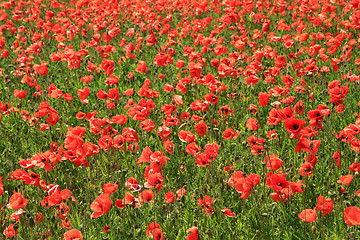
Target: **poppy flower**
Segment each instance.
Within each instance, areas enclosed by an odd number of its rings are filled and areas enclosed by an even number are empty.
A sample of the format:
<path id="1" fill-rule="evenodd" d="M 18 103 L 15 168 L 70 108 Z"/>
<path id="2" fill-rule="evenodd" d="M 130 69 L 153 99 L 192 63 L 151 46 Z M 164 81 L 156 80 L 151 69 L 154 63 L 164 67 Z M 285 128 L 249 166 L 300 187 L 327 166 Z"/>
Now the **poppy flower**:
<path id="1" fill-rule="evenodd" d="M 135 199 L 134 195 L 129 192 L 126 192 L 125 196 L 123 201 L 124 205 L 133 204 Z"/>
<path id="2" fill-rule="evenodd" d="M 88 83 L 92 81 L 93 77 L 93 75 L 89 75 L 87 76 L 81 77 L 80 80 L 81 81 L 85 83 Z"/>
<path id="3" fill-rule="evenodd" d="M 34 68 L 33 66 L 35 72 L 36 72 L 42 76 L 46 75 L 48 73 L 48 69 L 45 62 L 44 61 L 41 65 L 35 64 L 34 63 Z"/>
<path id="4" fill-rule="evenodd" d="M 126 206 L 123 204 L 123 200 L 121 199 L 117 199 L 115 202 L 115 206 L 119 208 L 123 208 Z"/>
<path id="5" fill-rule="evenodd" d="M 15 91 L 14 89 L 14 96 L 18 98 L 25 98 L 27 95 L 26 91 L 22 90 L 20 90 L 16 89 Z"/>
<path id="6" fill-rule="evenodd" d="M 264 107 L 267 106 L 268 103 L 271 95 L 266 93 L 260 92 L 258 96 L 259 104 L 259 105 Z"/>
<path id="7" fill-rule="evenodd" d="M 354 206 L 351 206 L 347 208 L 343 211 L 343 216 L 344 220 L 349 226 L 360 225 L 360 209 L 358 207 Z"/>
<path id="8" fill-rule="evenodd" d="M 322 215 L 323 217 L 327 214 L 331 212 L 333 209 L 333 200 L 331 198 L 327 199 L 326 200 L 323 196 L 319 196 L 317 199 L 318 203 L 315 208 L 315 210 L 323 211 Z"/>
<path id="9" fill-rule="evenodd" d="M 300 139 L 295 147 L 295 152 L 305 151 L 306 152 L 310 152 L 310 153 L 315 155 L 318 151 L 320 144 L 321 140 L 310 140 L 306 138 L 300 138 Z"/>
<path id="10" fill-rule="evenodd" d="M 201 74 L 201 72 L 202 66 L 200 64 L 192 62 L 190 62 L 188 66 L 189 68 L 190 73 L 192 78 L 199 78 Z"/>
<path id="11" fill-rule="evenodd" d="M 129 89 L 128 89 L 124 91 L 123 92 L 124 95 L 128 96 L 132 96 L 134 92 L 135 91 L 131 88 Z"/>
<path id="12" fill-rule="evenodd" d="M 73 100 L 73 96 L 69 93 L 66 93 L 62 95 L 65 100 L 68 101 L 72 101 Z"/>
<path id="13" fill-rule="evenodd" d="M 201 149 L 195 142 L 191 142 L 193 143 L 188 144 L 186 148 L 186 152 L 189 154 L 194 155 L 199 155 L 201 153 Z"/>
<path id="14" fill-rule="evenodd" d="M 71 227 L 71 222 L 68 220 L 69 221 L 63 220 L 62 219 L 61 226 L 67 229 L 70 229 Z"/>
<path id="15" fill-rule="evenodd" d="M 141 73 L 146 73 L 147 69 L 146 63 L 145 61 L 139 60 L 137 68 L 136 67 L 135 71 Z"/>
<path id="16" fill-rule="evenodd" d="M 352 172 L 360 172 L 360 164 L 358 163 L 354 163 L 349 166 L 349 171 Z"/>
<path id="17" fill-rule="evenodd" d="M 207 126 L 203 120 L 200 121 L 200 122 L 195 125 L 195 129 L 196 133 L 200 136 L 205 136 L 207 132 Z"/>
<path id="18" fill-rule="evenodd" d="M 49 125 L 47 124 L 40 124 L 40 131 L 43 131 L 49 129 Z"/>
<path id="19" fill-rule="evenodd" d="M 0 197 L 4 192 L 4 186 L 1 179 L 3 178 L 0 176 Z"/>
<path id="20" fill-rule="evenodd" d="M 3 232 L 4 235 L 9 238 L 14 237 L 18 232 L 17 228 L 14 227 L 14 224 L 10 224 Z"/>
<path id="21" fill-rule="evenodd" d="M 263 160 L 266 164 L 266 168 L 269 170 L 276 171 L 283 165 L 283 161 L 277 156 L 279 155 L 273 154 L 264 158 L 264 160 Z"/>
<path id="22" fill-rule="evenodd" d="M 176 191 L 177 199 L 178 200 L 179 200 L 183 197 L 182 196 L 186 194 L 186 189 L 183 187 L 181 188 Z"/>
<path id="23" fill-rule="evenodd" d="M 106 232 L 111 228 L 107 225 L 105 225 L 103 231 L 104 233 L 108 233 Z"/>
<path id="24" fill-rule="evenodd" d="M 252 118 L 248 119 L 248 120 L 246 124 L 246 127 L 251 130 L 256 131 L 261 127 L 259 125 L 257 119 L 253 119 Z"/>
<path id="25" fill-rule="evenodd" d="M 307 222 L 313 222 L 315 221 L 317 217 L 316 212 L 316 210 L 312 209 L 306 209 L 302 211 L 298 216 L 302 221 Z"/>
<path id="26" fill-rule="evenodd" d="M 153 222 L 149 224 L 146 230 L 146 233 L 147 237 L 152 238 L 154 238 L 154 235 L 155 229 L 160 229 L 160 225 L 158 223 L 154 222 Z"/>
<path id="27" fill-rule="evenodd" d="M 105 184 L 104 184 L 102 189 L 104 194 L 109 194 L 109 195 L 113 193 L 117 190 L 118 186 L 117 184 L 113 184 L 109 182 Z"/>
<path id="28" fill-rule="evenodd" d="M 346 176 L 341 176 L 339 180 L 336 182 L 339 183 L 343 184 L 347 186 L 352 182 L 354 176 L 352 175 L 344 175 Z"/>
<path id="29" fill-rule="evenodd" d="M 281 190 L 290 186 L 290 182 L 286 180 L 285 176 L 282 174 L 278 174 L 271 172 L 270 171 L 267 175 L 266 186 L 271 188 L 275 191 Z"/>
<path id="30" fill-rule="evenodd" d="M 234 137 L 235 135 L 235 133 L 233 129 L 232 128 L 228 128 L 223 132 L 222 137 L 226 140 L 228 140 Z"/>
<path id="31" fill-rule="evenodd" d="M 340 152 L 338 149 L 333 155 L 332 157 L 335 161 L 339 170 L 340 170 L 341 164 Z"/>
<path id="32" fill-rule="evenodd" d="M 170 153 L 170 154 L 174 152 L 175 148 L 175 146 L 168 138 L 164 143 L 165 150 L 169 153 Z"/>
<path id="33" fill-rule="evenodd" d="M 85 87 L 84 89 L 79 89 L 78 92 L 78 96 L 81 101 L 83 101 L 89 96 L 90 92 L 89 88 Z"/>
<path id="34" fill-rule="evenodd" d="M 67 240 L 82 240 L 83 238 L 82 234 L 79 230 L 75 229 L 72 229 L 64 233 L 64 239 Z"/>
<path id="35" fill-rule="evenodd" d="M 91 203 L 90 207 L 94 212 L 91 216 L 92 218 L 96 218 L 101 216 L 108 212 L 109 211 L 111 207 L 112 201 L 107 193 L 105 193 L 100 195 Z"/>
<path id="36" fill-rule="evenodd" d="M 300 175 L 304 177 L 307 176 L 311 176 L 313 174 L 312 167 L 311 163 L 310 162 L 306 162 L 304 163 L 303 163 L 299 170 Z"/>
<path id="37" fill-rule="evenodd" d="M 114 66 L 114 62 L 113 60 L 103 59 L 100 66 L 101 66 L 101 69 L 104 70 L 104 71 L 106 75 L 110 75 L 113 74 Z"/>
<path id="38" fill-rule="evenodd" d="M 230 217 L 234 217 L 237 215 L 234 213 L 232 213 L 230 209 L 225 208 L 220 211 L 223 212 L 225 216 Z"/>
<path id="39" fill-rule="evenodd" d="M 213 209 L 212 205 L 214 201 L 212 197 L 211 199 L 211 197 L 206 195 L 206 196 L 203 197 L 203 199 L 199 198 L 198 197 L 198 201 L 197 205 L 203 208 L 204 212 L 209 215 L 213 214 L 214 212 L 214 207 Z"/>
<path id="40" fill-rule="evenodd" d="M 272 140 L 278 139 L 277 138 L 277 132 L 276 134 L 275 130 L 269 130 L 267 133 L 267 137 L 271 139 Z"/>
<path id="41" fill-rule="evenodd" d="M 149 132 L 150 132 L 155 129 L 155 125 L 151 119 L 147 119 L 145 120 L 140 123 L 140 126 L 144 131 Z"/>
<path id="42" fill-rule="evenodd" d="M 146 203 L 151 202 L 153 201 L 154 193 L 153 191 L 149 190 L 146 190 L 142 191 L 139 195 L 139 199 L 141 203 Z"/>
<path id="43" fill-rule="evenodd" d="M 169 191 L 165 194 L 165 200 L 167 203 L 171 203 L 175 200 L 175 196 L 173 192 Z"/>
<path id="44" fill-rule="evenodd" d="M 288 132 L 292 133 L 296 133 L 300 131 L 307 122 L 303 120 L 292 118 L 287 118 L 284 122 L 285 127 Z"/>
<path id="45" fill-rule="evenodd" d="M 190 143 L 196 141 L 196 137 L 195 136 L 192 132 L 188 131 L 181 130 L 178 134 L 179 138 L 182 142 L 185 142 Z"/>
<path id="46" fill-rule="evenodd" d="M 162 174 L 158 172 L 156 172 L 154 173 L 149 175 L 147 181 L 144 185 L 145 187 L 150 188 L 157 188 L 159 193 L 160 189 L 161 190 L 163 183 L 164 180 Z"/>
<path id="47" fill-rule="evenodd" d="M 294 106 L 294 112 L 300 114 L 298 115 L 303 115 L 305 110 L 305 107 L 302 100 L 299 100 Z"/>
<path id="48" fill-rule="evenodd" d="M 9 202 L 7 205 L 8 208 L 11 209 L 16 209 L 25 208 L 25 207 L 29 201 L 29 199 L 27 199 L 23 198 L 22 194 L 14 191 L 14 194 L 10 197 Z"/>
<path id="49" fill-rule="evenodd" d="M 190 233 L 190 234 L 186 236 L 186 240 L 198 240 L 199 238 L 198 228 L 194 226 L 186 230 L 186 233 Z"/>

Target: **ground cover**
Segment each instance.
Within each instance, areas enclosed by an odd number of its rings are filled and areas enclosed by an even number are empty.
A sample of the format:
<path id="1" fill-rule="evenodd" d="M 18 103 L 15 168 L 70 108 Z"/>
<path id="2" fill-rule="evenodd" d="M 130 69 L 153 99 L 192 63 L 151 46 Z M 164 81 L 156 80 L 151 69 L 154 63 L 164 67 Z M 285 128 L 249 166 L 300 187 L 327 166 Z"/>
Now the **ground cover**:
<path id="1" fill-rule="evenodd" d="M 141 1 L 91 0 L 71 1 L 43 0 L 27 1 L 11 0 L 0 2 L 0 230 L 1 238 L 26 239 L 334 239 L 359 239 L 360 211 L 359 157 L 360 143 L 359 51 L 360 1 L 266 1 L 177 1 L 155 0 Z"/>

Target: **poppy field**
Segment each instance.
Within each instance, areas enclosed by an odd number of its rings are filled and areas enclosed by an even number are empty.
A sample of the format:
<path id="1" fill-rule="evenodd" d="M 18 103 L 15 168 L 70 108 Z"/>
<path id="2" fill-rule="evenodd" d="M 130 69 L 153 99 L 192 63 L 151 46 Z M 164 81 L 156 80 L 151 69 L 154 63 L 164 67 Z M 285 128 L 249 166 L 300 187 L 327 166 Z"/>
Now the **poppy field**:
<path id="1" fill-rule="evenodd" d="M 221 0 L 172 1 L 164 0 L 8 0 L 0 3 L 0 239 L 221 239 L 360 239 L 360 137 L 360 27 L 360 0 L 328 0 Z"/>

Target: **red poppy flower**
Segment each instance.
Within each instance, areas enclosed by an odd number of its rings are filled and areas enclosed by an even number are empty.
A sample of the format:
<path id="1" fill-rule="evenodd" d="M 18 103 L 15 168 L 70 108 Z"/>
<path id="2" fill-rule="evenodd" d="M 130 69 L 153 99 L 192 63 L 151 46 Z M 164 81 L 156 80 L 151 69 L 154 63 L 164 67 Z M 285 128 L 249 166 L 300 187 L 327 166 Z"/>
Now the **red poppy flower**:
<path id="1" fill-rule="evenodd" d="M 104 184 L 102 189 L 104 194 L 109 194 L 109 195 L 113 193 L 117 190 L 118 186 L 118 184 L 113 184 L 109 182 L 105 184 Z"/>
<path id="2" fill-rule="evenodd" d="M 198 228 L 194 226 L 186 230 L 186 233 L 190 233 L 190 234 L 186 236 L 186 240 L 198 240 L 199 238 Z"/>
<path id="3" fill-rule="evenodd" d="M 339 180 L 336 182 L 339 183 L 343 184 L 347 186 L 352 182 L 354 176 L 352 175 L 344 175 L 346 176 L 341 176 Z"/>
<path id="4" fill-rule="evenodd" d="M 265 105 L 266 107 L 269 101 L 269 99 L 271 95 L 266 93 L 260 92 L 258 97 L 259 103 L 259 105 L 264 107 Z"/>
<path id="5" fill-rule="evenodd" d="M 323 211 L 322 215 L 323 217 L 327 214 L 331 212 L 333 209 L 333 200 L 331 198 L 327 199 L 326 200 L 323 196 L 319 196 L 317 199 L 318 203 L 315 208 L 315 210 Z"/>
<path id="6" fill-rule="evenodd" d="M 298 216 L 302 221 L 307 222 L 313 222 L 315 221 L 317 217 L 316 212 L 316 210 L 312 209 L 306 209 L 302 211 Z"/>
<path id="7" fill-rule="evenodd" d="M 310 162 L 306 162 L 304 163 L 303 163 L 299 170 L 300 175 L 304 177 L 305 176 L 311 176 L 313 174 L 312 167 L 311 163 Z"/>
<path id="8" fill-rule="evenodd" d="M 157 188 L 159 193 L 160 189 L 161 190 L 163 183 L 164 180 L 162 174 L 158 172 L 156 172 L 154 173 L 149 175 L 147 181 L 144 185 L 145 187 L 150 188 Z"/>
<path id="9" fill-rule="evenodd" d="M 277 156 L 279 155 L 273 154 L 266 157 L 265 157 L 263 161 L 267 164 L 266 167 L 269 170 L 276 171 L 283 165 L 283 161 Z"/>
<path id="10" fill-rule="evenodd" d="M 246 124 L 246 127 L 251 130 L 256 131 L 261 127 L 259 125 L 257 119 L 253 119 L 252 118 L 248 119 L 248 120 Z"/>
<path id="11" fill-rule="evenodd" d="M 153 191 L 149 190 L 146 190 L 142 191 L 139 195 L 139 199 L 141 203 L 147 203 L 153 201 L 154 194 Z"/>
<path id="12" fill-rule="evenodd" d="M 81 101 L 85 100 L 85 99 L 89 96 L 90 92 L 89 88 L 85 87 L 84 89 L 79 89 L 78 92 L 78 96 Z"/>
<path id="13" fill-rule="evenodd" d="M 102 136 L 98 141 L 98 144 L 101 149 L 106 150 L 110 149 L 111 148 L 113 144 L 113 139 L 112 141 L 111 135 L 106 135 Z"/>
<path id="14" fill-rule="evenodd" d="M 335 161 L 339 170 L 340 170 L 341 164 L 340 152 L 338 149 L 333 155 L 332 157 Z"/>
<path id="15" fill-rule="evenodd" d="M 0 175 L 0 197 L 4 192 L 4 186 L 1 180 L 2 178 Z"/>
<path id="16" fill-rule="evenodd" d="M 296 133 L 300 131 L 307 122 L 303 120 L 292 118 L 287 118 L 284 122 L 285 127 L 288 132 L 292 133 Z"/>
<path id="17" fill-rule="evenodd" d="M 310 153 L 315 155 L 318 151 L 320 144 L 321 140 L 310 140 L 306 138 L 301 138 L 298 142 L 295 148 L 295 152 L 305 151 L 306 152 L 310 152 Z"/>
<path id="18" fill-rule="evenodd" d="M 9 202 L 7 205 L 8 208 L 11 209 L 16 209 L 25 208 L 25 207 L 29 201 L 29 199 L 27 199 L 23 198 L 22 194 L 14 191 L 14 194 L 10 197 Z"/>
<path id="19" fill-rule="evenodd" d="M 123 202 L 124 202 L 124 205 L 133 204 L 135 199 L 135 197 L 130 192 L 126 192 Z"/>
<path id="20" fill-rule="evenodd" d="M 165 194 L 165 200 L 167 203 L 171 203 L 175 200 L 175 196 L 173 192 L 169 191 Z"/>
<path id="21" fill-rule="evenodd" d="M 123 92 L 124 95 L 128 96 L 132 96 L 134 92 L 135 91 L 131 88 L 129 89 L 128 89 L 124 91 Z"/>
<path id="22" fill-rule="evenodd" d="M 64 95 L 63 93 L 63 98 L 67 101 L 72 101 L 73 100 L 73 96 L 69 93 L 65 93 Z"/>
<path id="23" fill-rule="evenodd" d="M 10 238 L 15 236 L 18 232 L 18 230 L 14 228 L 14 225 L 12 224 L 10 224 L 9 227 L 4 230 L 3 233 L 6 237 Z"/>
<path id="24" fill-rule="evenodd" d="M 201 72 L 202 66 L 200 64 L 192 62 L 190 62 L 189 65 L 188 65 L 191 76 L 191 77 L 195 78 L 199 78 L 201 74 Z"/>
<path id="25" fill-rule="evenodd" d="M 202 198 L 204 199 L 198 198 L 198 206 L 202 207 L 206 214 L 210 215 L 214 213 L 214 207 L 213 209 L 212 205 L 214 201 L 211 197 L 206 195 Z"/>
<path id="26" fill-rule="evenodd" d="M 72 229 L 64 233 L 64 239 L 67 240 L 82 240 L 83 238 L 82 234 L 79 230 L 75 229 Z"/>
<path id="27" fill-rule="evenodd" d="M 117 199 L 115 202 L 115 206 L 119 208 L 123 208 L 126 206 L 123 204 L 123 200 L 121 199 Z"/>
<path id="28" fill-rule="evenodd" d="M 345 221 L 349 226 L 360 225 L 360 209 L 358 207 L 354 206 L 351 206 L 347 208 L 343 211 L 344 222 Z"/>
<path id="29" fill-rule="evenodd" d="M 191 142 L 193 143 L 188 144 L 186 148 L 186 152 L 189 154 L 194 155 L 199 155 L 201 153 L 201 149 L 195 142 Z"/>
<path id="30" fill-rule="evenodd" d="M 183 66 L 184 68 L 185 62 L 182 60 L 178 59 L 176 63 L 176 67 L 177 69 L 181 69 Z"/>
<path id="31" fill-rule="evenodd" d="M 192 132 L 188 131 L 181 130 L 178 135 L 180 140 L 183 142 L 191 143 L 192 142 L 196 141 L 196 137 L 195 136 Z"/>
<path id="32" fill-rule="evenodd" d="M 110 195 L 105 193 L 100 195 L 91 203 L 90 207 L 94 212 L 91 216 L 92 218 L 96 218 L 101 216 L 108 212 L 109 211 L 111 207 L 112 201 L 109 196 Z"/>
<path id="33" fill-rule="evenodd" d="M 87 76 L 81 77 L 80 80 L 81 81 L 85 83 L 88 83 L 92 81 L 93 77 L 93 75 L 89 75 Z"/>
<path id="34" fill-rule="evenodd" d="M 101 65 L 102 71 L 103 69 L 106 75 L 110 75 L 113 74 L 114 65 L 114 61 L 113 60 L 103 59 Z"/>
<path id="35" fill-rule="evenodd" d="M 41 65 L 35 64 L 34 63 L 34 67 L 33 67 L 35 71 L 36 72 L 40 74 L 42 76 L 46 75 L 48 73 L 48 69 L 46 65 L 47 64 L 43 62 Z"/>
<path id="36" fill-rule="evenodd" d="M 230 209 L 225 208 L 221 210 L 225 215 L 225 216 L 230 217 L 234 217 L 237 215 L 234 213 L 232 213 Z"/>
<path id="37" fill-rule="evenodd" d="M 140 126 L 144 131 L 149 132 L 155 129 L 155 125 L 151 119 L 147 119 L 143 121 L 140 124 Z"/>
<path id="38" fill-rule="evenodd" d="M 300 114 L 298 115 L 303 115 L 305 110 L 305 107 L 302 100 L 299 100 L 294 106 L 294 112 Z"/>
<path id="39" fill-rule="evenodd" d="M 146 73 L 147 69 L 146 63 L 145 61 L 139 60 L 137 68 L 136 67 L 135 71 L 141 73 Z"/>
<path id="40" fill-rule="evenodd" d="M 196 133 L 200 136 L 202 136 L 206 135 L 207 131 L 207 126 L 203 120 L 200 121 L 200 122 L 195 125 L 195 129 Z"/>
<path id="41" fill-rule="evenodd" d="M 176 191 L 177 199 L 178 200 L 180 200 L 182 196 L 186 194 L 186 189 L 183 187 L 181 188 Z"/>
<path id="42" fill-rule="evenodd" d="M 228 140 L 234 137 L 235 135 L 235 133 L 233 129 L 231 128 L 227 128 L 223 133 L 222 135 L 225 140 Z"/>
<path id="43" fill-rule="evenodd" d="M 290 182 L 286 180 L 285 176 L 282 174 L 278 174 L 271 172 L 270 171 L 267 175 L 266 186 L 271 188 L 275 191 L 281 190 L 290 186 Z"/>
<path id="44" fill-rule="evenodd" d="M 15 91 L 14 89 L 14 96 L 18 98 L 25 98 L 27 95 L 26 91 L 22 90 L 20 90 L 16 89 Z"/>
<path id="45" fill-rule="evenodd" d="M 111 228 L 107 225 L 105 225 L 103 231 L 104 233 L 108 233 L 106 232 Z"/>
<path id="46" fill-rule="evenodd" d="M 153 222 L 149 224 L 146 230 L 146 236 L 152 239 L 160 240 L 164 239 L 164 237 L 162 233 L 162 231 L 159 224 L 155 222 Z"/>

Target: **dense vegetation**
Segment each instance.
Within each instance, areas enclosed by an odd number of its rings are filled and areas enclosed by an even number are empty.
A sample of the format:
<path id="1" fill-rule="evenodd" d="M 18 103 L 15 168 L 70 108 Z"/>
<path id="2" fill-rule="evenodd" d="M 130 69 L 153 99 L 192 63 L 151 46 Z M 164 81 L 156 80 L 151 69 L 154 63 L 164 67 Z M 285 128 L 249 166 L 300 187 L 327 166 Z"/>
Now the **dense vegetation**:
<path id="1" fill-rule="evenodd" d="M 198 1 L 136 0 L 131 1 L 105 0 L 37 0 L 33 1 L 11 0 L 0 2 L 0 202 L 0 234 L 4 237 L 18 239 L 189 239 L 332 239 L 359 238 L 360 212 L 359 153 L 360 113 L 359 69 L 360 61 L 360 1 L 324 0 L 268 1 L 202 0 Z"/>

